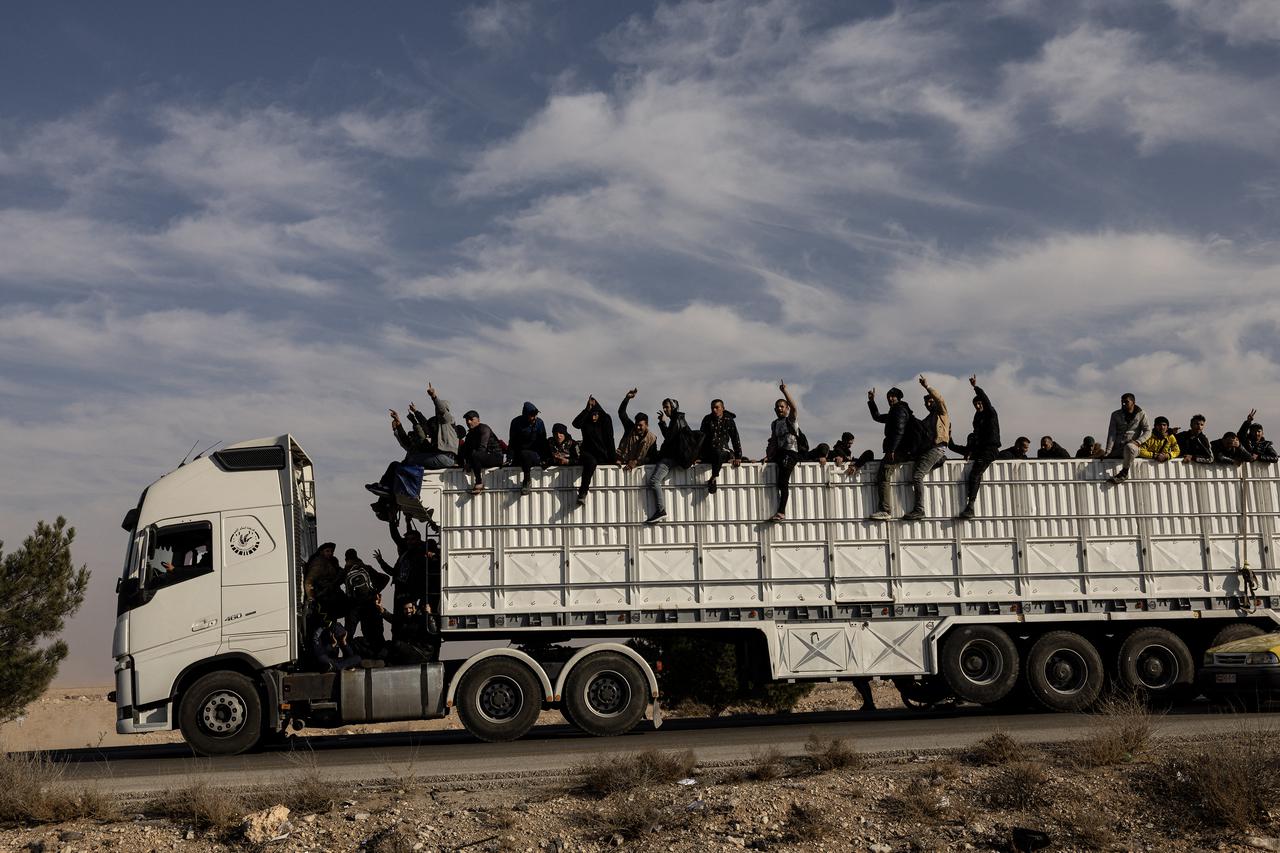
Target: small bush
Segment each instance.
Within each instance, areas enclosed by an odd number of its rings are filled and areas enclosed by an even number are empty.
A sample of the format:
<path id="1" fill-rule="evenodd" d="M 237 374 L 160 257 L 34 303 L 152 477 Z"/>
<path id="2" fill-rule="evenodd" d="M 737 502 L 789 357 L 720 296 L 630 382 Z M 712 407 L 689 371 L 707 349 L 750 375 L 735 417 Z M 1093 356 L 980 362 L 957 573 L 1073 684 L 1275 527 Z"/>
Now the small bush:
<path id="1" fill-rule="evenodd" d="M 579 813 L 578 819 L 587 834 L 606 841 L 617 835 L 628 841 L 634 840 L 658 828 L 666 810 L 653 800 L 641 798 L 636 800 Z M 680 819 L 684 824 L 690 820 L 690 814 L 681 813 Z"/>
<path id="2" fill-rule="evenodd" d="M 1072 745 L 1070 760 L 1076 767 L 1089 768 L 1109 766 L 1129 761 L 1150 747 L 1155 737 L 1155 716 L 1139 697 L 1132 695 L 1119 695 L 1106 700 L 1100 705 L 1097 715 L 1101 725 L 1094 734 Z"/>
<path id="3" fill-rule="evenodd" d="M 977 742 L 966 753 L 967 759 L 980 765 L 1001 766 L 1014 762 L 1027 760 L 1028 750 L 1024 745 L 1003 731 L 997 731 Z"/>
<path id="4" fill-rule="evenodd" d="M 1112 848 L 1116 842 L 1116 834 L 1109 825 L 1096 821 L 1085 820 L 1079 824 L 1071 827 L 1071 833 L 1081 849 L 1102 851 Z"/>
<path id="5" fill-rule="evenodd" d="M 1173 814 L 1217 826 L 1243 830 L 1262 822 L 1280 797 L 1280 747 L 1273 733 L 1222 740 L 1185 753 L 1168 756 L 1157 768 L 1155 794 L 1157 799 L 1169 807 Z"/>
<path id="6" fill-rule="evenodd" d="M 245 802 L 228 790 L 214 787 L 200 779 L 175 790 L 166 793 L 147 803 L 145 810 L 149 814 L 168 818 L 174 822 L 190 824 L 199 830 L 217 833 L 226 833 L 239 824 L 245 810 Z"/>
<path id="7" fill-rule="evenodd" d="M 776 747 L 772 747 L 767 750 L 754 753 L 752 757 L 752 764 L 742 772 L 742 778 L 747 781 L 771 781 L 782 777 L 787 772 L 787 759 Z"/>
<path id="8" fill-rule="evenodd" d="M 402 825 L 397 823 L 379 832 L 370 838 L 365 847 L 366 853 L 413 853 L 418 843 L 416 836 Z"/>
<path id="9" fill-rule="evenodd" d="M 814 734 L 809 737 L 805 745 L 806 752 L 815 765 L 818 771 L 823 772 L 842 769 L 859 769 L 865 765 L 865 758 L 852 747 L 848 740 L 835 738 L 823 740 Z"/>
<path id="10" fill-rule="evenodd" d="M 590 763 L 577 766 L 574 771 L 580 779 L 574 790 L 603 798 L 613 794 L 653 784 L 670 783 L 689 776 L 697 766 L 696 755 L 690 750 L 679 752 L 663 752 L 655 750 L 648 750 L 643 752 L 623 755 L 603 755 Z"/>
<path id="11" fill-rule="evenodd" d="M 1022 810 L 1041 805 L 1045 802 L 1045 791 L 1049 778 L 1048 770 L 1042 763 L 1033 761 L 1014 761 L 996 771 L 988 781 L 987 799 L 994 806 L 1005 809 Z"/>
<path id="12" fill-rule="evenodd" d="M 91 818 L 109 820 L 118 817 L 118 810 L 113 799 L 93 789 L 71 790 L 60 784 L 65 772 L 64 767 L 43 753 L 26 754 L 8 753 L 0 756 L 0 824 L 33 824 L 61 822 L 78 818 Z"/>
<path id="13" fill-rule="evenodd" d="M 939 789 L 918 778 L 913 780 L 899 793 L 887 796 L 882 802 L 882 806 L 890 818 L 902 821 L 926 823 L 934 823 L 941 819 L 946 810 L 941 801 Z"/>
<path id="14" fill-rule="evenodd" d="M 821 840 L 832 834 L 837 829 L 836 824 L 829 812 L 818 804 L 804 804 L 796 802 L 790 805 L 786 818 L 785 829 L 780 840 L 787 843 L 800 844 L 810 844 Z"/>

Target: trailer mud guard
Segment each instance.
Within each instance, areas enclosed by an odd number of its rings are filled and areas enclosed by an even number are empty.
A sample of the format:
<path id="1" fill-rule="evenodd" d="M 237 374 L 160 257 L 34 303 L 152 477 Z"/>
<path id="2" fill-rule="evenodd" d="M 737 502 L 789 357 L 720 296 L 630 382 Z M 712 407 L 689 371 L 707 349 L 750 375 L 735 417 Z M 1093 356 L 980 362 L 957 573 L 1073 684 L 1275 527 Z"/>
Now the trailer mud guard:
<path id="1" fill-rule="evenodd" d="M 549 703 L 555 700 L 550 680 L 543 668 L 536 660 L 526 653 L 517 649 L 500 648 L 486 650 L 468 658 L 451 679 L 445 702 L 446 708 L 453 708 L 457 688 L 468 671 L 480 662 L 486 659 L 499 656 L 505 656 L 514 658 L 528 665 L 538 678 L 542 686 L 545 697 L 544 701 Z"/>

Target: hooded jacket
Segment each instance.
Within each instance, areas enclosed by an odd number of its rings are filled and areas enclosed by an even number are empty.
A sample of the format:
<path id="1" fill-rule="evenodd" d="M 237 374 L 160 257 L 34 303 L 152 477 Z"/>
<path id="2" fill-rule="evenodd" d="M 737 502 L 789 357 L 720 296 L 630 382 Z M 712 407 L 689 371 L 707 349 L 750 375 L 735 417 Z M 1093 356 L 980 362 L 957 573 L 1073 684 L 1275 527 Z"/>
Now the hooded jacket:
<path id="1" fill-rule="evenodd" d="M 673 411 L 669 418 L 659 423 L 663 439 L 659 452 L 660 459 L 674 464 L 680 467 L 687 467 L 692 464 L 697 452 L 697 438 L 689 426 L 685 414 L 680 410 L 678 400 L 671 398 Z"/>
<path id="2" fill-rule="evenodd" d="M 556 464 L 565 465 L 575 465 L 579 463 L 579 444 L 569 435 L 567 427 L 561 423 L 555 423 L 552 429 L 552 434 L 548 441 L 550 459 Z M 562 443 L 555 438 L 557 433 L 563 433 L 565 437 Z"/>
<path id="3" fill-rule="evenodd" d="M 545 425 L 541 418 L 536 417 L 530 422 L 529 417 L 538 413 L 538 408 L 532 403 L 527 401 L 523 404 L 522 415 L 511 420 L 509 432 L 508 451 L 512 459 L 518 459 L 519 453 L 526 450 L 535 452 L 541 460 L 545 460 L 550 456 L 550 450 Z"/>
<path id="4" fill-rule="evenodd" d="M 974 396 L 983 403 L 983 411 L 975 411 L 973 419 L 973 439 L 971 446 L 973 453 L 983 449 L 998 451 L 1001 444 L 1001 438 L 998 414 L 987 395 L 981 387 L 974 386 Z"/>
<path id="5" fill-rule="evenodd" d="M 599 462 L 608 462 L 613 460 L 616 456 L 612 418 L 597 403 L 593 406 L 588 404 L 572 422 L 572 426 L 581 432 L 580 451 L 589 455 Z M 593 421 L 592 417 L 593 413 L 598 413 L 598 419 Z"/>
<path id="6" fill-rule="evenodd" d="M 415 431 L 419 431 L 429 445 L 428 450 L 456 455 L 459 450 L 459 439 L 448 402 L 438 397 L 433 399 L 435 414 L 429 418 L 425 417 L 421 411 L 410 411 L 410 417 L 415 424 Z"/>
<path id="7" fill-rule="evenodd" d="M 1259 441 L 1250 440 L 1249 434 L 1254 425 L 1252 418 L 1247 418 L 1241 425 L 1238 435 L 1242 446 L 1251 454 L 1259 458 L 1255 461 L 1270 463 L 1277 461 L 1277 453 L 1273 443 L 1265 438 Z"/>
<path id="8" fill-rule="evenodd" d="M 718 419 L 714 414 L 709 413 L 702 419 L 700 427 L 702 438 L 703 458 L 710 458 L 711 452 L 728 453 L 732 459 L 742 458 L 742 451 L 740 439 L 736 424 L 736 415 L 726 409 Z"/>
<path id="9" fill-rule="evenodd" d="M 885 454 L 893 453 L 902 454 L 903 458 L 913 452 L 914 448 L 904 446 L 909 422 L 914 417 L 910 405 L 900 399 L 898 403 L 891 404 L 888 412 L 882 415 L 875 400 L 871 398 L 868 402 L 871 417 L 876 421 L 884 424 L 884 439 L 882 447 Z"/>

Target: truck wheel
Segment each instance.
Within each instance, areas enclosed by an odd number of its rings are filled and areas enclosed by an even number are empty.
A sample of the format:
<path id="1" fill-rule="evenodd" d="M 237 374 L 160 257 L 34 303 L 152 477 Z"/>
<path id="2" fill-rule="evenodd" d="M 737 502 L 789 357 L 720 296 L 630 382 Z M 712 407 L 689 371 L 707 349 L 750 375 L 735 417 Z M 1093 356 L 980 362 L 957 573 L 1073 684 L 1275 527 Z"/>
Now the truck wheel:
<path id="1" fill-rule="evenodd" d="M 254 747 L 259 741 L 262 731 L 262 706 L 257 687 L 250 678 L 236 672 L 222 671 L 204 675 L 188 688 L 181 700 L 178 721 L 183 737 L 195 752 L 204 756 L 223 756 L 240 754 Z"/>
<path id="2" fill-rule="evenodd" d="M 562 702 L 558 709 L 565 722 L 574 728 L 581 730 L 581 726 L 573 718 L 571 710 L 568 708 L 566 703 Z"/>
<path id="3" fill-rule="evenodd" d="M 1150 701 L 1163 704 L 1181 697 L 1194 684 L 1195 672 L 1194 658 L 1184 641 L 1166 629 L 1149 627 L 1136 629 L 1128 635 L 1119 649 L 1116 672 L 1118 682 L 1124 689 L 1144 694 Z"/>
<path id="4" fill-rule="evenodd" d="M 626 656 L 612 652 L 602 652 L 588 656 L 574 667 L 568 676 L 562 701 L 569 712 L 569 718 L 576 726 L 589 734 L 597 736 L 614 736 L 628 732 L 642 720 L 648 693 L 648 682 L 640 668 Z"/>
<path id="5" fill-rule="evenodd" d="M 1040 637 L 1031 647 L 1026 657 L 1026 678 L 1031 694 L 1040 705 L 1049 710 L 1067 712 L 1084 711 L 1100 697 L 1104 681 L 1103 662 L 1097 649 L 1081 635 L 1068 631 L 1052 631 Z"/>
<path id="6" fill-rule="evenodd" d="M 466 729 L 479 739 L 491 742 L 516 740 L 527 733 L 536 721 L 542 705 L 542 687 L 536 675 L 524 664 L 510 657 L 494 657 L 481 662 L 466 673 L 458 691 L 457 706 L 460 718 Z"/>
<path id="7" fill-rule="evenodd" d="M 1208 647 L 1212 648 L 1230 642 L 1254 637 L 1262 635 L 1266 632 L 1257 626 L 1244 622 L 1234 622 L 1223 627 L 1215 634 Z"/>
<path id="8" fill-rule="evenodd" d="M 947 684 L 959 699 L 982 704 L 992 704 L 1004 698 L 1015 686 L 1019 669 L 1019 660 L 1016 647 L 1008 634 L 998 627 L 983 625 L 963 625 L 948 634 L 940 650 L 939 668 Z"/>

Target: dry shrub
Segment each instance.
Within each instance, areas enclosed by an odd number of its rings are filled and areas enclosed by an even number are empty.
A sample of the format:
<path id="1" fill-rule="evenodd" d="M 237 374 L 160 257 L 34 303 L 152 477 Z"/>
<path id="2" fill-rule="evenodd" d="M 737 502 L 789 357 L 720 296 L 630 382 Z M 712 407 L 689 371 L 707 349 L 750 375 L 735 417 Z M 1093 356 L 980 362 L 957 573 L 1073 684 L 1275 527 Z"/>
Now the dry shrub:
<path id="1" fill-rule="evenodd" d="M 616 803 L 608 806 L 600 806 L 590 811 L 580 812 L 577 817 L 586 834 L 607 841 L 616 835 L 628 841 L 634 840 L 657 829 L 668 810 L 652 799 L 641 797 L 632 801 Z M 680 813 L 679 820 L 686 825 L 692 819 L 693 813 Z"/>
<path id="2" fill-rule="evenodd" d="M 1018 810 L 1028 809 L 1044 803 L 1049 774 L 1044 764 L 1034 761 L 1014 761 L 1000 768 L 992 774 L 987 783 L 987 799 L 990 804 L 999 808 Z"/>
<path id="3" fill-rule="evenodd" d="M 942 759 L 932 764 L 929 769 L 933 778 L 937 779 L 939 783 L 942 781 L 952 781 L 958 778 L 962 772 L 961 766 L 953 760 L 949 759 Z"/>
<path id="4" fill-rule="evenodd" d="M 112 798 L 93 789 L 72 790 L 61 784 L 65 771 L 64 767 L 44 753 L 7 753 L 0 756 L 0 824 L 30 824 L 62 822 L 79 818 L 110 820 L 119 817 L 117 806 Z"/>
<path id="5" fill-rule="evenodd" d="M 177 823 L 189 824 L 200 830 L 224 834 L 239 824 L 245 810 L 245 803 L 227 789 L 214 787 L 204 780 L 195 780 L 180 788 L 165 793 L 147 803 L 145 810 L 149 814 L 167 818 Z"/>
<path id="6" fill-rule="evenodd" d="M 947 809 L 941 801 L 940 789 L 929 784 L 925 780 L 917 778 L 912 780 L 900 793 L 887 796 L 882 802 L 882 807 L 891 818 L 902 821 L 929 823 L 935 823 L 941 819 Z"/>
<path id="7" fill-rule="evenodd" d="M 415 835 L 401 824 L 397 823 L 380 831 L 370 838 L 365 847 L 366 853 L 413 853 L 418 840 Z"/>
<path id="8" fill-rule="evenodd" d="M 288 806 L 292 812 L 307 813 L 320 813 L 329 811 L 336 805 L 337 801 L 334 795 L 335 787 L 333 783 L 325 781 L 317 768 L 310 768 L 299 772 L 289 779 L 284 790 L 282 804 Z"/>
<path id="9" fill-rule="evenodd" d="M 1080 849 L 1105 851 L 1116 845 L 1116 834 L 1109 825 L 1093 820 L 1085 820 L 1069 828 Z"/>
<path id="10" fill-rule="evenodd" d="M 1168 755 L 1157 767 L 1153 792 L 1157 801 L 1167 806 L 1170 814 L 1185 822 L 1201 822 L 1238 831 L 1257 825 L 1266 819 L 1280 795 L 1280 743 L 1275 732 L 1255 732 L 1232 738 L 1219 738 L 1191 749 Z"/>
<path id="11" fill-rule="evenodd" d="M 966 753 L 966 758 L 974 763 L 993 766 L 1001 766 L 1011 763 L 1027 760 L 1028 750 L 1024 745 L 1003 731 L 996 731 L 974 744 Z"/>
<path id="12" fill-rule="evenodd" d="M 861 769 L 865 764 L 865 758 L 853 748 L 848 740 L 839 738 L 823 739 L 812 733 L 805 744 L 805 751 L 819 772 L 824 772 L 843 769 Z"/>
<path id="13" fill-rule="evenodd" d="M 771 747 L 767 750 L 753 752 L 752 757 L 752 764 L 743 771 L 741 778 L 747 781 L 771 781 L 782 777 L 787 772 L 787 758 L 775 747 Z"/>
<path id="14" fill-rule="evenodd" d="M 806 804 L 795 802 L 790 805 L 786 819 L 785 829 L 780 840 L 787 843 L 800 844 L 809 844 L 820 841 L 836 831 L 836 822 L 828 811 L 818 804 Z"/>
<path id="15" fill-rule="evenodd" d="M 665 752 L 654 750 L 622 755 L 610 754 L 602 755 L 589 763 L 580 765 L 573 770 L 580 780 L 574 789 L 578 792 L 603 797 L 649 785 L 669 783 L 689 776 L 697 766 L 696 755 L 690 750 L 679 752 Z"/>
<path id="16" fill-rule="evenodd" d="M 1151 746 L 1155 738 L 1155 716 L 1139 696 L 1121 694 L 1103 701 L 1098 710 L 1097 717 L 1101 724 L 1098 730 L 1085 739 L 1071 745 L 1070 762 L 1078 767 L 1093 768 L 1113 765 L 1130 761 Z"/>

